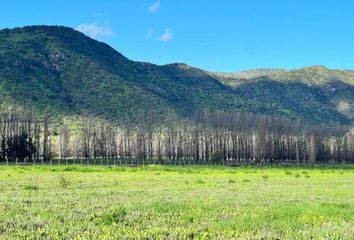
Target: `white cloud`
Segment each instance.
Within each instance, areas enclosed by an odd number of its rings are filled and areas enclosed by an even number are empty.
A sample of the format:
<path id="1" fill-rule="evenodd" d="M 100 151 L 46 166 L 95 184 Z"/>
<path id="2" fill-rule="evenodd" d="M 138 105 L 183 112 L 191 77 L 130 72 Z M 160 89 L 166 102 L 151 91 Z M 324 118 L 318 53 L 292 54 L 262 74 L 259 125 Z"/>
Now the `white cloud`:
<path id="1" fill-rule="evenodd" d="M 158 10 L 160 7 L 160 0 L 158 0 L 158 1 L 152 4 L 148 7 L 148 9 L 150 12 L 154 12 L 158 11 Z"/>
<path id="2" fill-rule="evenodd" d="M 92 38 L 96 38 L 95 39 L 102 37 L 107 37 L 112 35 L 112 31 L 110 27 L 106 25 L 99 25 L 95 22 L 96 23 L 86 23 L 78 25 L 75 29 L 79 31 Z"/>
<path id="3" fill-rule="evenodd" d="M 152 37 L 154 33 L 153 29 L 149 28 L 147 32 L 147 36 L 148 38 Z"/>
<path id="4" fill-rule="evenodd" d="M 158 38 L 159 41 L 167 42 L 171 40 L 172 40 L 173 36 L 173 35 L 170 31 L 169 29 L 166 29 L 163 35 Z"/>

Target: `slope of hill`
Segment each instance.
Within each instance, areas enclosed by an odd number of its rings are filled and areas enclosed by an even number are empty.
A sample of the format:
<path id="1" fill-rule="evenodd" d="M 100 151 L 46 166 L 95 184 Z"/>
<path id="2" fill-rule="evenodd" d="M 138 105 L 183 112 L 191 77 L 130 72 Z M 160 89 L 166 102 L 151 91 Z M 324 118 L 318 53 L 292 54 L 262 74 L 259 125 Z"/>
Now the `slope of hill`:
<path id="1" fill-rule="evenodd" d="M 211 75 L 216 77 L 224 84 L 233 88 L 238 92 L 244 93 L 248 92 L 248 97 L 261 102 L 271 102 L 275 105 L 281 102 L 285 104 L 284 110 L 293 109 L 298 109 L 294 112 L 301 112 L 305 115 L 314 110 L 311 108 L 323 108 L 321 112 L 333 110 L 343 115 L 352 122 L 354 118 L 354 72 L 349 70 L 330 70 L 323 66 L 313 66 L 295 70 L 267 69 L 262 69 L 237 73 L 211 73 Z"/>
<path id="2" fill-rule="evenodd" d="M 0 103 L 4 106 L 8 104 L 26 105 L 29 101 L 38 112 L 53 111 L 57 116 L 69 115 L 90 114 L 117 121 L 127 117 L 134 120 L 149 110 L 154 110 L 157 116 L 163 117 L 164 113 L 171 109 L 181 116 L 188 117 L 199 111 L 206 109 L 215 109 L 232 112 L 243 111 L 302 119 L 309 122 L 326 124 L 349 123 L 353 120 L 354 87 L 353 72 L 331 71 L 324 68 L 305 69 L 303 73 L 298 71 L 272 70 L 258 70 L 244 74 L 214 74 L 182 64 L 172 64 L 161 66 L 148 63 L 131 61 L 106 44 L 92 39 L 70 28 L 51 26 L 33 26 L 21 28 L 0 30 Z"/>
<path id="3" fill-rule="evenodd" d="M 231 73 L 209 73 L 213 76 L 216 76 L 223 84 L 234 87 L 244 83 L 248 83 L 252 81 L 258 81 L 262 77 L 267 77 L 272 80 L 282 82 L 297 82 L 304 83 L 308 85 L 316 86 L 333 81 L 337 80 L 354 86 L 354 71 L 348 70 L 330 70 L 323 66 L 312 66 L 294 70 L 276 69 L 258 69 L 239 72 Z"/>
<path id="4" fill-rule="evenodd" d="M 252 69 L 254 70 L 249 70 L 238 72 L 231 72 L 227 73 L 221 72 L 211 72 L 211 74 L 218 77 L 218 78 L 222 78 L 226 80 L 225 81 L 232 79 L 247 79 L 265 76 L 273 75 L 283 73 L 287 71 L 284 69 Z"/>
<path id="5" fill-rule="evenodd" d="M 206 107 L 227 110 L 238 109 L 240 101 L 245 102 L 234 94 L 232 89 L 223 85 L 203 71 L 177 64 L 163 66 L 159 66 L 147 63 L 135 62 L 129 60 L 107 45 L 89 38 L 81 33 L 65 27 L 56 27 L 36 26 L 0 31 L 0 78 L 2 98 L 9 102 L 23 104 L 30 99 L 38 110 L 48 108 L 59 113 L 70 114 L 88 113 L 114 119 L 120 119 L 127 115 L 133 117 L 139 112 L 153 109 L 160 115 L 169 109 L 173 109 L 181 115 L 187 115 Z"/>

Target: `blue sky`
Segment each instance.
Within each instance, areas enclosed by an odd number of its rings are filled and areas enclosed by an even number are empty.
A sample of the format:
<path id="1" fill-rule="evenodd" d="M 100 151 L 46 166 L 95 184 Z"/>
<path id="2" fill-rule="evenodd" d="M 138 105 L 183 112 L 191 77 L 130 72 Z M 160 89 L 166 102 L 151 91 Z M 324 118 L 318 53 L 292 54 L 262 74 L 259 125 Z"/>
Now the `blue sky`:
<path id="1" fill-rule="evenodd" d="M 158 64 L 181 62 L 208 70 L 229 72 L 257 68 L 296 68 L 313 65 L 324 65 L 330 68 L 345 69 L 354 69 L 354 0 L 222 0 L 88 0 L 84 1 L 66 0 L 55 1 L 43 0 L 13 0 L 1 2 L 0 15 L 0 28 L 42 24 L 49 25 L 63 25 L 76 28 L 97 39 L 106 42 L 129 58 L 135 60 L 152 62 Z"/>

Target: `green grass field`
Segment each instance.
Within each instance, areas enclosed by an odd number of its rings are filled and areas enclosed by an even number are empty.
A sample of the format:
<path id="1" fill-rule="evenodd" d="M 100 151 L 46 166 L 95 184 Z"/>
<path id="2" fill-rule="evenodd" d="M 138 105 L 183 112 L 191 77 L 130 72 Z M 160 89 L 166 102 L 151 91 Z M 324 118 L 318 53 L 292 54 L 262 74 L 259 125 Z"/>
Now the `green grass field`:
<path id="1" fill-rule="evenodd" d="M 218 167 L 178 167 L 156 166 L 134 168 L 128 167 L 39 166 L 13 167 L 0 166 L 0 239 L 354 239 L 354 167 L 317 168 L 258 168 L 244 167 L 240 168 Z"/>

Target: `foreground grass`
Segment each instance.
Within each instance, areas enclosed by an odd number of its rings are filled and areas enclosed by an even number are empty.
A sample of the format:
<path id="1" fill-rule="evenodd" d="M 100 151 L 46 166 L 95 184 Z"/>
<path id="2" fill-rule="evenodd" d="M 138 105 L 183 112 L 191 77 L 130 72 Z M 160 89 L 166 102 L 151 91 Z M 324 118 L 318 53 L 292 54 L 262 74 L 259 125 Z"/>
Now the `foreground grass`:
<path id="1" fill-rule="evenodd" d="M 173 167 L 153 166 L 137 168 L 123 167 L 99 167 L 65 166 L 12 167 L 0 166 L 0 239 L 195 239 L 354 239 L 354 171 L 353 167 L 341 168 L 239 168 L 217 167 Z"/>

